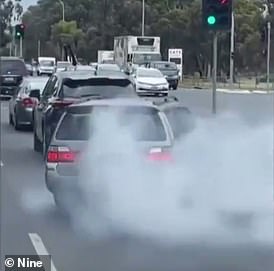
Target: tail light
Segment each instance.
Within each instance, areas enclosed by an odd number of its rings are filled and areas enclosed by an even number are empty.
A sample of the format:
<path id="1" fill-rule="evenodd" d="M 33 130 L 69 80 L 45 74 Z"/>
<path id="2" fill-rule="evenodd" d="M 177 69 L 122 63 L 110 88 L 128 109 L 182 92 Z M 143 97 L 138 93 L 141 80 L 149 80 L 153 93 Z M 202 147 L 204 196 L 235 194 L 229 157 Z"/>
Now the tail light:
<path id="1" fill-rule="evenodd" d="M 55 100 L 51 101 L 51 105 L 55 108 L 60 108 L 68 106 L 76 102 L 74 101 L 76 100 L 67 100 L 63 99 L 65 100 Z"/>
<path id="2" fill-rule="evenodd" d="M 23 106 L 26 107 L 30 107 L 30 108 L 35 106 L 35 102 L 32 98 L 26 97 L 28 98 L 23 98 L 22 103 Z"/>
<path id="3" fill-rule="evenodd" d="M 166 150 L 165 150 L 161 148 L 152 148 L 149 153 L 148 156 L 148 160 L 153 161 L 169 161 L 169 162 L 173 161 L 173 159 L 171 153 Z"/>
<path id="4" fill-rule="evenodd" d="M 47 162 L 54 163 L 64 162 L 63 163 L 69 162 L 73 162 L 75 161 L 77 156 L 77 152 L 74 152 L 69 149 L 71 148 L 65 147 L 50 146 L 47 153 Z"/>

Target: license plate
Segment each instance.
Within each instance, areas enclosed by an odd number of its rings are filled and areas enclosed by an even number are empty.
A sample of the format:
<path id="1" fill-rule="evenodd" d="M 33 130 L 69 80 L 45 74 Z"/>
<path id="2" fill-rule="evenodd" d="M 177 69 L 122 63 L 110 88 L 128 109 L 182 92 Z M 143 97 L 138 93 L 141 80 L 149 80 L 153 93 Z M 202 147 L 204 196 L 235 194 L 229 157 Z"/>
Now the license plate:
<path id="1" fill-rule="evenodd" d="M 8 77 L 3 80 L 6 82 L 14 82 L 15 79 L 10 77 Z"/>

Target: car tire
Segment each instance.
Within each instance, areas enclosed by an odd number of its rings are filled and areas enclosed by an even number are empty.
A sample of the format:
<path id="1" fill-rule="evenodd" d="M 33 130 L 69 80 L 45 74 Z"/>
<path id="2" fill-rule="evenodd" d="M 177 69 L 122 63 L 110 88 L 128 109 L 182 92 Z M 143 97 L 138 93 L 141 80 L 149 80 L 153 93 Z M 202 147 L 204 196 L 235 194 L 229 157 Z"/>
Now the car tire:
<path id="1" fill-rule="evenodd" d="M 41 153 L 42 151 L 42 145 L 40 141 L 38 140 L 35 130 L 33 132 L 34 137 L 33 135 L 33 148 L 35 152 L 37 152 Z"/>
<path id="2" fill-rule="evenodd" d="M 66 205 L 63 201 L 58 195 L 58 193 L 53 193 L 53 197 L 56 209 L 58 213 L 59 213 L 63 216 L 68 218 L 69 216 L 69 211 L 66 207 Z"/>
<path id="3" fill-rule="evenodd" d="M 19 124 L 17 115 L 15 112 L 15 119 L 14 126 L 15 130 L 19 131 L 20 130 L 22 129 L 22 126 Z"/>

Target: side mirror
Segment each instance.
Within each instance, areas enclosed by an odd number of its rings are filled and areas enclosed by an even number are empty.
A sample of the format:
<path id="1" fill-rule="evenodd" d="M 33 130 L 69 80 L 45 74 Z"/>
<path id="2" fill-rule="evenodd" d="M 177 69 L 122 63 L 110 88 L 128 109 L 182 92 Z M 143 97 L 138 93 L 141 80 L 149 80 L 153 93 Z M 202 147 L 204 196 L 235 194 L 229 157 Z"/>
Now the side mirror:
<path id="1" fill-rule="evenodd" d="M 32 89 L 29 95 L 29 97 L 38 99 L 39 101 L 40 99 L 40 89 L 34 89 L 33 91 Z"/>

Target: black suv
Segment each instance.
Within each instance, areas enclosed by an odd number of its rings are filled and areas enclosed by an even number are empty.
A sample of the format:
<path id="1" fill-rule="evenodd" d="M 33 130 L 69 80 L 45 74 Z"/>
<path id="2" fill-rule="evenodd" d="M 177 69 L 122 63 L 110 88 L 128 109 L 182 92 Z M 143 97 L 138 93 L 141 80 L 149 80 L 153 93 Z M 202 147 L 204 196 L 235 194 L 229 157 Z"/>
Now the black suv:
<path id="1" fill-rule="evenodd" d="M 0 97 L 7 98 L 9 98 L 13 96 L 16 90 L 23 80 L 23 76 L 24 77 L 28 76 L 28 72 L 25 64 L 23 60 L 17 57 L 0 57 Z"/>
<path id="2" fill-rule="evenodd" d="M 169 87 L 175 90 L 177 89 L 179 81 L 179 71 L 175 63 L 166 61 L 156 61 L 154 62 L 150 62 L 147 66 L 151 68 L 154 68 L 160 70 L 165 77 L 169 84 Z"/>
<path id="3" fill-rule="evenodd" d="M 33 117 L 34 135 L 34 150 L 43 152 L 45 154 L 52 135 L 59 120 L 68 105 L 70 105 L 92 99 L 124 97 L 138 97 L 131 81 L 124 77 L 106 77 L 94 76 L 88 71 L 70 71 L 66 72 L 60 72 L 55 74 L 50 78 L 45 87 L 41 96 L 38 91 L 29 93 L 31 97 L 35 97 L 40 101 L 34 109 Z"/>

